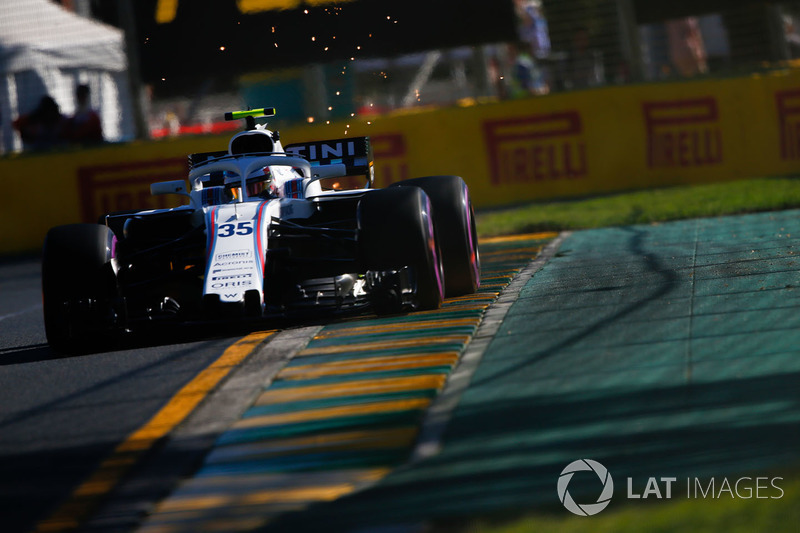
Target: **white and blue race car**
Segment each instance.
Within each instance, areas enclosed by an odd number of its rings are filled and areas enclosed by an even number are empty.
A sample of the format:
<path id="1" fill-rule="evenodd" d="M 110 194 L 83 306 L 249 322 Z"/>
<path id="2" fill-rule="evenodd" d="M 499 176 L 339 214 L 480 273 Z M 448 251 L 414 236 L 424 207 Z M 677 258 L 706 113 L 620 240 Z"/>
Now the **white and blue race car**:
<path id="1" fill-rule="evenodd" d="M 382 189 L 373 189 L 373 159 L 368 136 L 281 146 L 278 133 L 256 123 L 255 117 L 275 115 L 272 108 L 226 113 L 227 120 L 245 118 L 248 127 L 231 138 L 227 151 L 189 155 L 189 190 L 184 180 L 152 184 L 151 194 L 176 194 L 188 197 L 188 205 L 167 209 L 107 214 L 96 224 L 74 224 L 51 228 L 44 243 L 42 277 L 45 328 L 49 344 L 61 352 L 78 352 L 101 348 L 119 335 L 155 324 L 255 319 L 301 314 L 370 311 L 382 314 L 439 308 L 444 297 L 473 293 L 479 285 L 480 266 L 473 209 L 465 182 L 458 176 L 430 176 L 403 181 Z M 360 179 L 360 188 L 342 190 L 337 184 Z"/>

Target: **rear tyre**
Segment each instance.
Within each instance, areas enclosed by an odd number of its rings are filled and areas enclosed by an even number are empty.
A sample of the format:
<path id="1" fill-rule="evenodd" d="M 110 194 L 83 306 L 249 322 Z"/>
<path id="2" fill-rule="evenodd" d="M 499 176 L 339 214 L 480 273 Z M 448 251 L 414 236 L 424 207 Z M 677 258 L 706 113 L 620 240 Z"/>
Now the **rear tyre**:
<path id="1" fill-rule="evenodd" d="M 410 186 L 422 188 L 430 199 L 436 214 L 435 227 L 441 252 L 446 282 L 446 296 L 451 297 L 474 293 L 480 285 L 480 262 L 474 213 L 467 186 L 461 177 L 444 175 L 417 178 L 395 183 L 390 187 L 406 187 Z"/>
<path id="2" fill-rule="evenodd" d="M 433 209 L 429 198 L 422 189 L 414 187 L 380 189 L 368 193 L 360 200 L 358 210 L 358 243 L 360 259 L 365 270 L 378 271 L 399 270 L 406 266 L 413 270 L 416 287 L 416 310 L 438 309 L 441 305 L 444 297 L 444 281 L 441 258 L 434 228 Z"/>
<path id="3" fill-rule="evenodd" d="M 47 234 L 43 249 L 42 276 L 43 305 L 45 329 L 48 342 L 55 350 L 65 353 L 81 353 L 101 349 L 111 341 L 114 313 L 111 303 L 116 293 L 116 281 L 111 262 L 114 234 L 106 226 L 94 224 L 74 224 L 52 228 Z"/>

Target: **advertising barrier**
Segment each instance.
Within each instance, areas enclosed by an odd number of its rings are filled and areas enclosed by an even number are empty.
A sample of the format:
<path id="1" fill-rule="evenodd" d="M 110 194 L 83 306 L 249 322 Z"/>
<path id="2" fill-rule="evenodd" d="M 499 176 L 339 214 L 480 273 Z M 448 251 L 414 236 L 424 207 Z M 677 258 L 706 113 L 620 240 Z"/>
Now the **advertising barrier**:
<path id="1" fill-rule="evenodd" d="M 281 137 L 288 143 L 367 135 L 372 139 L 378 188 L 399 180 L 426 175 L 455 174 L 466 179 L 477 208 L 644 188 L 800 173 L 800 71 L 792 69 L 740 78 L 602 88 L 526 99 L 433 110 L 418 109 L 388 116 L 354 117 L 348 122 L 316 123 L 281 130 Z M 164 207 L 172 199 L 149 196 L 150 183 L 186 177 L 188 153 L 225 149 L 230 135 L 157 140 L 48 154 L 24 154 L 0 159 L 0 174 L 6 199 L 0 212 L 0 254 L 37 250 L 50 226 L 73 222 L 90 222 L 109 211 Z"/>

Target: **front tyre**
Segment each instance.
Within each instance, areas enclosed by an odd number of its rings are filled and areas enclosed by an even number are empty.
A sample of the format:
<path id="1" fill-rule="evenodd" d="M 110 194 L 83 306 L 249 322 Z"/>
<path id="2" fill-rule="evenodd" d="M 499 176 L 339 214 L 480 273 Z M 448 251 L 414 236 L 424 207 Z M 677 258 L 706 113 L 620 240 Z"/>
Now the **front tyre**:
<path id="1" fill-rule="evenodd" d="M 435 227 L 441 251 L 446 283 L 446 296 L 451 297 L 474 293 L 480 285 L 480 262 L 474 212 L 466 183 L 458 176 L 444 175 L 417 178 L 403 181 L 393 184 L 389 187 L 406 187 L 410 186 L 422 188 L 430 199 L 436 214 Z"/>
<path id="2" fill-rule="evenodd" d="M 434 228 L 434 212 L 429 198 L 422 189 L 414 187 L 380 189 L 370 192 L 360 200 L 358 210 L 358 241 L 359 253 L 364 269 L 370 271 L 398 271 L 407 266 L 413 271 L 416 289 L 416 310 L 428 310 L 440 308 L 444 297 L 444 280 L 440 252 Z"/>
<path id="3" fill-rule="evenodd" d="M 113 232 L 104 225 L 92 224 L 73 224 L 52 228 L 47 234 L 43 248 L 42 267 L 42 282 L 44 323 L 48 342 L 55 350 L 65 353 L 80 353 L 100 349 L 109 342 L 115 317 L 112 301 L 116 294 L 116 280 L 111 261 L 113 256 L 114 238 Z"/>

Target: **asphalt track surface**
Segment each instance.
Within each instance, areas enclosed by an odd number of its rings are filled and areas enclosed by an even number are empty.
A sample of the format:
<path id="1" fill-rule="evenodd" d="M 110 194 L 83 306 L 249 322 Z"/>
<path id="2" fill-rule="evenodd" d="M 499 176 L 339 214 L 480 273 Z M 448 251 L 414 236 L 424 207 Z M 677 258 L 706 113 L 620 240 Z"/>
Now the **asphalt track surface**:
<path id="1" fill-rule="evenodd" d="M 0 264 L 0 482 L 1 531 L 66 531 L 78 524 L 90 530 L 129 529 L 184 476 L 194 471 L 218 436 L 255 400 L 256 390 L 269 384 L 277 371 L 323 327 L 283 323 L 282 330 L 236 331 L 189 331 L 159 337 L 109 352 L 62 358 L 47 347 L 41 316 L 40 267 L 36 259 L 21 259 Z M 405 459 L 417 430 L 416 426 L 432 396 L 441 388 L 487 306 L 521 266 L 537 254 L 548 235 L 526 243 L 512 239 L 498 249 L 485 248 L 483 291 L 466 299 L 451 299 L 436 316 L 421 315 L 419 320 L 386 326 L 379 319 L 377 329 L 385 329 L 379 350 L 385 356 L 344 364 L 344 368 L 372 368 L 380 375 L 398 373 L 397 394 L 389 392 L 401 412 L 377 412 L 377 420 L 399 420 L 403 424 L 380 434 L 379 440 L 390 439 L 388 454 L 380 451 L 367 460 L 354 460 L 381 475 Z M 392 353 L 397 335 L 410 328 L 424 329 L 423 338 L 405 342 L 412 350 L 394 360 L 386 360 L 386 347 Z M 360 341 L 373 336 L 375 325 L 363 320 L 331 326 L 353 331 Z M 346 345 L 355 341 L 352 335 L 333 332 L 322 343 Z M 436 343 L 435 337 L 441 335 L 443 351 L 431 353 L 413 347 Z M 319 372 L 301 363 L 286 372 L 302 379 L 304 371 Z M 342 372 L 335 368 L 320 371 L 335 377 Z M 303 360 L 316 365 L 313 355 Z M 359 376 L 371 380 L 375 372 Z M 359 357 L 373 353 L 361 350 Z"/>
<path id="2" fill-rule="evenodd" d="M 89 530 L 132 527 L 148 513 L 144 531 L 194 531 L 209 525 L 221 531 L 264 529 L 278 531 L 355 530 L 366 527 L 435 524 L 476 513 L 513 512 L 555 505 L 555 481 L 564 465 L 583 456 L 602 460 L 615 475 L 716 475 L 798 465 L 800 384 L 798 307 L 800 212 L 790 212 L 584 232 L 568 237 L 549 261 L 530 271 L 516 294 L 501 296 L 507 308 L 498 315 L 497 295 L 547 242 L 543 237 L 484 246 L 484 286 L 479 294 L 449 302 L 439 314 L 376 321 L 372 319 L 194 341 L 166 339 L 152 345 L 65 359 L 55 358 L 44 343 L 36 260 L 0 265 L 0 507 L 4 531 L 26 530 L 64 507 L 109 458 L 134 463 L 130 470 L 111 471 L 113 498 L 90 513 Z M 173 421 L 168 442 L 157 437 L 140 455 L 120 454 L 120 446 L 144 428 L 187 387 L 222 360 L 222 366 L 199 396 L 211 395 L 184 420 Z M 428 417 L 448 396 L 466 359 L 474 359 L 470 385 L 455 397 L 458 406 L 433 433 L 439 454 L 416 454 L 432 425 Z"/>
<path id="3" fill-rule="evenodd" d="M 236 338 L 216 338 L 195 342 L 168 342 L 151 346 L 139 346 L 114 352 L 61 358 L 47 347 L 41 315 L 40 264 L 34 259 L 3 263 L 0 267 L 0 518 L 0 531 L 28 531 L 96 469 L 99 460 L 112 452 L 117 445 L 148 422 L 164 403 L 201 371 L 213 363 Z"/>

